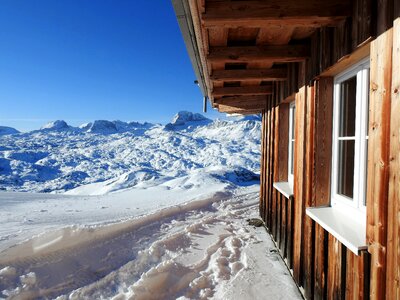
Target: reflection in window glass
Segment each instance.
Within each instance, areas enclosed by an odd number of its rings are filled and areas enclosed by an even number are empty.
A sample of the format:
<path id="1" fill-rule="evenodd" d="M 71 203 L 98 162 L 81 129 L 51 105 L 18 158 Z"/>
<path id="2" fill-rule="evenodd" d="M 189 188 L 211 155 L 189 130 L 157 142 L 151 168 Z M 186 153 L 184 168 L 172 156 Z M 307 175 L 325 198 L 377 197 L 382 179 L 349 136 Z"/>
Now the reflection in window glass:
<path id="1" fill-rule="evenodd" d="M 353 199 L 354 175 L 354 152 L 355 140 L 340 140 L 338 150 L 338 180 L 337 193 L 348 197 Z"/>
<path id="2" fill-rule="evenodd" d="M 346 137 L 355 136 L 355 131 L 356 109 L 356 87 L 357 83 L 356 76 L 354 76 L 345 81 L 341 83 L 340 92 L 340 97 L 341 101 L 340 102 L 339 113 L 340 117 L 339 124 L 339 137 Z"/>

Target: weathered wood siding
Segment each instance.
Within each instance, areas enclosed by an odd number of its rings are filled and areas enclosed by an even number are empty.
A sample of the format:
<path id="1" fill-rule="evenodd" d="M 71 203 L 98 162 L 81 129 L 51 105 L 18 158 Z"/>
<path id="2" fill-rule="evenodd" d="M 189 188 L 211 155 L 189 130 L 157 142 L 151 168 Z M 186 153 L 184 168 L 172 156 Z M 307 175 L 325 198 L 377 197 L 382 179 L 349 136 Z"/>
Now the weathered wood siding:
<path id="1" fill-rule="evenodd" d="M 400 11 L 398 1 L 378 1 L 383 9 L 392 8 L 391 13 L 375 12 L 371 7 L 371 1 L 360 0 L 356 2 L 359 15 L 335 28 L 322 28 L 313 38 L 312 43 L 316 45 L 315 56 L 305 64 L 293 63 L 288 69 L 289 78 L 287 82 L 277 84 L 276 91 L 263 115 L 263 148 L 262 173 L 261 214 L 272 234 L 296 281 L 303 288 L 306 299 L 400 299 L 400 19 L 392 20 Z M 305 207 L 330 205 L 330 188 L 332 133 L 333 77 L 325 76 L 332 65 L 370 41 L 370 96 L 367 197 L 367 235 L 368 249 L 357 256 L 312 220 L 305 215 Z M 295 168 L 294 198 L 288 199 L 273 188 L 273 182 L 287 180 L 288 101 L 296 101 Z M 381 19 L 384 24 L 376 24 Z"/>

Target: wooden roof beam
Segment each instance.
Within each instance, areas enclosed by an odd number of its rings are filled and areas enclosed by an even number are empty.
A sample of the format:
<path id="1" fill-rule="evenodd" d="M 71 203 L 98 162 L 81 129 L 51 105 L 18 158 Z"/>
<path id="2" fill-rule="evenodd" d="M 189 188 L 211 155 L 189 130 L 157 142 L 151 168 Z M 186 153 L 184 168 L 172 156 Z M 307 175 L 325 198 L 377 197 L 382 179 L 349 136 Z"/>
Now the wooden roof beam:
<path id="1" fill-rule="evenodd" d="M 219 105 L 218 107 L 218 111 L 222 113 L 235 114 L 241 114 L 245 115 L 250 114 L 260 114 L 263 109 L 264 108 L 248 109 L 243 109 L 229 106 L 223 105 Z"/>
<path id="2" fill-rule="evenodd" d="M 272 86 L 270 85 L 267 85 L 263 86 L 255 86 L 233 87 L 228 87 L 214 88 L 212 95 L 213 97 L 228 96 L 250 95 L 267 95 L 272 94 L 273 90 Z"/>
<path id="3" fill-rule="evenodd" d="M 351 1 L 345 0 L 327 0 L 323 1 L 317 0 L 294 0 L 264 1 L 260 0 L 258 1 L 219 1 L 207 2 L 205 13 L 202 14 L 202 24 L 207 27 L 223 27 L 227 28 L 244 27 L 266 27 L 272 25 L 282 25 L 300 27 L 318 27 L 330 25 L 334 25 L 351 15 Z"/>
<path id="4" fill-rule="evenodd" d="M 210 52 L 206 59 L 210 62 L 264 62 L 262 61 L 271 62 L 297 62 L 305 60 L 306 58 L 310 56 L 310 49 L 308 45 L 273 45 L 269 46 L 256 46 L 234 47 L 210 47 Z"/>
<path id="5" fill-rule="evenodd" d="M 287 79 L 287 68 L 275 68 L 273 69 L 256 69 L 234 70 L 214 70 L 210 78 L 211 80 L 216 82 L 227 81 L 251 81 L 255 80 L 266 81 L 283 81 Z"/>
<path id="6" fill-rule="evenodd" d="M 267 102 L 267 96 L 265 95 L 259 95 L 257 96 L 233 96 L 216 99 L 214 99 L 214 102 L 218 105 L 223 105 L 234 106 L 239 107 L 245 105 L 252 105 L 265 106 Z"/>

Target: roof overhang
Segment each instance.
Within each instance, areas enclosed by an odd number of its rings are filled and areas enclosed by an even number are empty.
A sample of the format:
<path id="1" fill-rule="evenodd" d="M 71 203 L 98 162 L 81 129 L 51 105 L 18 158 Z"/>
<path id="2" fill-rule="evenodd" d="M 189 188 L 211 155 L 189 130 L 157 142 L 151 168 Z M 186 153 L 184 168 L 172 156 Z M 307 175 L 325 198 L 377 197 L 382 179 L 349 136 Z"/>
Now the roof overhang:
<path id="1" fill-rule="evenodd" d="M 246 113 L 260 112 L 265 109 L 275 90 L 275 82 L 281 82 L 287 80 L 290 67 L 294 64 L 304 61 L 311 56 L 310 37 L 320 26 L 334 26 L 351 15 L 352 2 L 347 0 L 282 0 L 278 2 L 266 0 L 234 1 L 224 0 L 219 1 L 203 0 L 172 0 L 181 31 L 203 95 L 209 98 L 213 106 L 221 112 Z"/>

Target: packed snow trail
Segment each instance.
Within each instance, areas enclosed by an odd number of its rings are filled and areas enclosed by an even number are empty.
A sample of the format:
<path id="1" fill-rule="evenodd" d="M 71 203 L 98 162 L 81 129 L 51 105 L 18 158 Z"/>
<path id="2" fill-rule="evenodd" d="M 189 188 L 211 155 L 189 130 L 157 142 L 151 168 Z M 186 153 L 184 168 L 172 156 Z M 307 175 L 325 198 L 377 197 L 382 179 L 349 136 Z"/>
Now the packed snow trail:
<path id="1" fill-rule="evenodd" d="M 249 299 L 302 299 L 287 269 L 274 249 L 274 245 L 263 228 L 254 228 L 246 223 L 246 219 L 258 216 L 258 186 L 236 189 L 230 198 L 226 193 L 219 194 L 212 198 L 169 207 L 156 213 L 121 223 L 100 227 L 90 228 L 67 234 L 62 249 L 52 248 L 51 244 L 36 253 L 25 254 L 23 245 L 16 246 L 13 250 L 0 255 L 0 288 L 2 297 L 19 298 L 97 299 Z M 58 238 L 54 233 L 53 240 Z"/>

